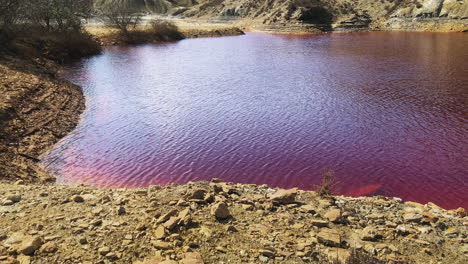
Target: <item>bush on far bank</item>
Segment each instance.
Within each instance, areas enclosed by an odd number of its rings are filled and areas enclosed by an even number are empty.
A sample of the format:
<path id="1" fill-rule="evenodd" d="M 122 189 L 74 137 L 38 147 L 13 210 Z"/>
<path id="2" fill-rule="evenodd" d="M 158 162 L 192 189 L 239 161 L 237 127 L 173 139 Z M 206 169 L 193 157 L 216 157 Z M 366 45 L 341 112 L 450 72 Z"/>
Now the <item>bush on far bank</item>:
<path id="1" fill-rule="evenodd" d="M 134 29 L 130 30 L 126 34 L 121 33 L 117 38 L 122 42 L 129 44 L 140 44 L 145 43 L 158 42 L 175 41 L 183 39 L 184 37 L 175 24 L 169 21 L 157 19 L 150 22 L 146 25 L 142 25 Z"/>
<path id="2" fill-rule="evenodd" d="M 155 19 L 150 22 L 150 31 L 157 36 L 158 36 L 163 40 L 180 40 L 184 38 L 183 34 L 180 32 L 178 27 L 172 22 L 165 20 L 159 19 Z"/>
<path id="3" fill-rule="evenodd" d="M 144 23 L 143 19 L 143 15 L 140 10 L 136 8 L 128 2 L 121 2 L 117 3 L 113 2 L 109 2 L 102 5 L 96 10 L 98 15 L 106 26 L 117 29 L 120 32 L 114 36 L 118 42 L 122 42 L 132 44 L 145 43 L 159 41 L 170 41 L 183 39 L 183 36 L 175 24 L 167 20 L 157 19 Z"/>

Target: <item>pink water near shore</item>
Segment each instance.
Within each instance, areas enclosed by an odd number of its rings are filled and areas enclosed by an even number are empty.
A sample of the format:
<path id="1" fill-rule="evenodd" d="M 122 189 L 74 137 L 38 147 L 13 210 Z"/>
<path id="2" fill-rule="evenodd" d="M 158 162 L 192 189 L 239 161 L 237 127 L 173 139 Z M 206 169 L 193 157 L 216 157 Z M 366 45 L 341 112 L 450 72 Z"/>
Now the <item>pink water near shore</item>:
<path id="1" fill-rule="evenodd" d="M 332 34 L 309 36 L 273 35 L 254 33 L 245 36 L 186 40 L 167 44 L 108 48 L 103 54 L 69 66 L 63 75 L 83 87 L 87 100 L 87 108 L 77 129 L 59 143 L 44 159 L 44 165 L 59 176 L 58 183 L 69 184 L 82 183 L 106 187 L 132 187 L 202 180 L 208 180 L 214 177 L 233 182 L 263 184 L 286 188 L 295 187 L 310 189 L 319 182 L 324 170 L 333 170 L 337 180 L 336 193 L 350 195 L 387 195 L 424 203 L 431 201 L 447 208 L 468 207 L 468 48 L 468 34 L 406 33 L 375 33 Z"/>

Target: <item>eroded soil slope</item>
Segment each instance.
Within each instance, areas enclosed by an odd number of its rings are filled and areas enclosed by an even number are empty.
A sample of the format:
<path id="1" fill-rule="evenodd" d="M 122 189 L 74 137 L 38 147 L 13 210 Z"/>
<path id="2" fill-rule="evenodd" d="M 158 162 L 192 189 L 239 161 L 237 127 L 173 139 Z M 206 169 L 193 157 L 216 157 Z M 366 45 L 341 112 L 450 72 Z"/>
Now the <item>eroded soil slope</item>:
<path id="1" fill-rule="evenodd" d="M 47 150 L 74 128 L 79 121 L 79 117 L 84 108 L 84 98 L 80 88 L 55 76 L 56 69 L 54 63 L 46 60 L 37 59 L 33 61 L 10 57 L 1 59 L 0 64 L 0 181 L 22 179 L 29 182 L 38 180 L 45 181 L 53 179 L 51 175 L 47 174 L 38 166 L 39 156 Z"/>

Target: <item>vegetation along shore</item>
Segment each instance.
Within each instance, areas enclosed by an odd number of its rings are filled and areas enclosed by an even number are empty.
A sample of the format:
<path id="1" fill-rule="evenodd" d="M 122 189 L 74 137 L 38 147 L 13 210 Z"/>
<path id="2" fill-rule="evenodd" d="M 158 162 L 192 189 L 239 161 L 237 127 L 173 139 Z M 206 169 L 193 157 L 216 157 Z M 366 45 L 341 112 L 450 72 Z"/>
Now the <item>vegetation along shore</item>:
<path id="1" fill-rule="evenodd" d="M 83 186 L 61 186 L 53 184 L 56 177 L 40 166 L 40 156 L 76 127 L 85 108 L 85 100 L 81 88 L 59 77 L 62 63 L 98 54 L 108 45 L 123 45 L 177 41 L 185 38 L 239 35 L 246 31 L 287 32 L 315 32 L 381 30 L 462 31 L 468 30 L 468 2 L 455 0 L 435 1 L 373 1 L 369 0 L 351 1 L 342 0 L 328 1 L 158 1 L 57 1 L 20 1 L 0 0 L 0 206 L 0 264 L 53 263 L 182 263 L 186 264 L 217 263 L 468 263 L 468 218 L 465 209 L 446 210 L 431 203 L 425 205 L 382 196 L 353 198 L 331 195 L 327 180 L 319 191 L 285 190 L 250 184 L 226 183 L 216 178 L 211 181 L 132 189 L 101 189 Z M 171 15 L 171 19 L 145 19 L 145 14 L 152 13 Z M 97 17 L 102 21 L 97 24 L 87 24 L 85 19 Z"/>

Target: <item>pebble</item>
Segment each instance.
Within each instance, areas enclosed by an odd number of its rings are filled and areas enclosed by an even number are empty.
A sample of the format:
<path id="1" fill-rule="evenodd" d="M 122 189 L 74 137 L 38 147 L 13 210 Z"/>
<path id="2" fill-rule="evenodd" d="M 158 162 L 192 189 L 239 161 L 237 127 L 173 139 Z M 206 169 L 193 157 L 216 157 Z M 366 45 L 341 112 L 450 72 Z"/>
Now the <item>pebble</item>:
<path id="1" fill-rule="evenodd" d="M 330 222 L 337 223 L 341 222 L 342 218 L 342 213 L 340 209 L 333 208 L 335 209 L 333 209 L 328 210 L 325 214 L 325 218 L 327 218 Z"/>
<path id="2" fill-rule="evenodd" d="M 83 197 L 79 195 L 76 195 L 72 197 L 72 201 L 73 201 L 77 203 L 82 203 L 84 202 L 84 198 Z"/>
<path id="3" fill-rule="evenodd" d="M 221 202 L 214 204 L 211 208 L 211 214 L 217 218 L 220 219 L 226 219 L 230 217 L 231 215 L 229 210 L 226 204 L 222 202 Z"/>
<path id="4" fill-rule="evenodd" d="M 37 236 L 33 236 L 29 237 L 25 237 L 18 249 L 19 252 L 25 255 L 33 255 L 35 251 L 39 249 L 43 244 L 44 243 L 42 239 L 43 238 L 41 238 Z"/>
<path id="5" fill-rule="evenodd" d="M 324 228 L 320 230 L 321 231 L 317 234 L 317 238 L 318 242 L 328 246 L 337 247 L 341 246 L 342 240 L 341 233 L 338 231 L 333 229 L 325 228 Z"/>
<path id="6" fill-rule="evenodd" d="M 105 246 L 107 247 L 102 247 L 98 249 L 98 253 L 103 256 L 104 256 L 111 252 L 111 251 L 110 247 L 109 247 Z"/>
<path id="7" fill-rule="evenodd" d="M 22 197 L 23 196 L 19 195 L 15 194 L 16 195 L 11 195 L 7 196 L 7 198 L 5 199 L 12 201 L 13 203 L 17 203 L 21 201 Z"/>
<path id="8" fill-rule="evenodd" d="M 277 191 L 274 194 L 270 196 L 270 200 L 283 204 L 285 204 L 294 203 L 297 195 L 297 190 L 295 189 L 283 190 L 285 189 L 281 189 Z"/>
<path id="9" fill-rule="evenodd" d="M 411 222 L 418 223 L 423 219 L 423 215 L 422 215 L 418 213 L 405 213 L 403 217 L 405 222 Z"/>

